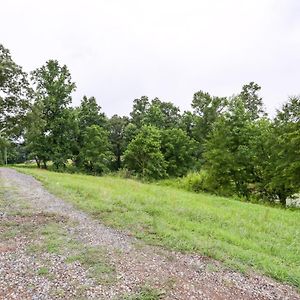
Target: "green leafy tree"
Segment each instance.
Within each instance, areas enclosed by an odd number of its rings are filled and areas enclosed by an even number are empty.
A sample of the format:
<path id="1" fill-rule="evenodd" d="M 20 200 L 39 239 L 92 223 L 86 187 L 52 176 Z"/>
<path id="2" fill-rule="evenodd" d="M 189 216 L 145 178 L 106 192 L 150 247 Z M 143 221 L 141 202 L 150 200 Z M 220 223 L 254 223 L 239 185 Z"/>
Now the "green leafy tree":
<path id="1" fill-rule="evenodd" d="M 144 96 L 139 99 L 135 99 L 132 112 L 130 113 L 131 119 L 131 123 L 132 123 L 139 128 L 144 125 L 151 125 L 156 127 L 160 129 L 172 128 L 173 127 L 178 127 L 180 122 L 180 109 L 170 102 L 164 102 L 157 98 L 153 99 L 150 103 L 148 97 Z"/>
<path id="2" fill-rule="evenodd" d="M 156 98 L 151 101 L 151 103 L 146 111 L 145 115 L 142 121 L 143 125 L 151 125 L 156 127 L 160 129 L 165 129 L 170 128 L 179 127 L 180 121 L 180 109 L 170 102 L 164 102 Z"/>
<path id="3" fill-rule="evenodd" d="M 32 107 L 30 111 L 27 116 L 25 139 L 26 148 L 29 153 L 29 158 L 35 160 L 39 168 L 43 166 L 45 169 L 47 166 L 47 161 L 50 160 L 51 145 L 48 142 L 48 137 L 46 134 L 46 121 L 43 114 L 43 102 L 36 102 Z"/>
<path id="4" fill-rule="evenodd" d="M 31 90 L 27 79 L 27 75 L 20 66 L 15 63 L 12 58 L 8 49 L 4 48 L 4 46 L 0 44 L 0 130 L 2 130 L 2 137 L 3 135 L 4 131 L 7 137 L 16 137 L 21 134 L 23 127 L 23 122 L 30 105 Z"/>
<path id="5" fill-rule="evenodd" d="M 196 117 L 192 112 L 188 111 L 184 111 L 180 119 L 179 128 L 180 128 L 187 133 L 189 137 L 193 138 L 194 136 L 194 132 L 196 124 Z"/>
<path id="6" fill-rule="evenodd" d="M 72 154 L 73 161 L 78 168 L 82 165 L 80 153 L 81 149 L 84 145 L 84 136 L 88 127 L 95 125 L 102 127 L 107 127 L 107 120 L 105 114 L 101 112 L 101 107 L 97 103 L 94 97 L 89 97 L 84 96 L 79 107 L 76 108 L 73 113 L 74 119 L 74 126 L 73 128 L 75 140 L 73 144 L 72 150 Z"/>
<path id="7" fill-rule="evenodd" d="M 200 91 L 196 93 L 195 92 L 192 103 L 192 107 L 194 111 L 194 122 L 195 124 L 193 128 L 193 137 L 199 144 L 200 150 L 199 148 L 200 157 L 202 156 L 203 146 L 206 140 L 212 129 L 213 125 L 218 118 L 225 110 L 229 101 L 223 97 L 216 97 L 212 96 L 208 93 Z"/>
<path id="8" fill-rule="evenodd" d="M 278 198 L 279 189 L 274 187 L 272 184 L 275 172 L 275 162 L 278 154 L 277 143 L 277 137 L 275 133 L 273 123 L 266 117 L 249 122 L 249 146 L 251 155 L 248 159 L 248 164 L 252 166 L 249 170 L 250 172 L 248 179 L 248 188 L 254 198 L 261 199 L 273 202 Z"/>
<path id="9" fill-rule="evenodd" d="M 8 164 L 12 164 L 23 163 L 26 161 L 27 157 L 27 152 L 23 142 L 11 142 L 9 147 L 8 152 L 7 158 Z"/>
<path id="10" fill-rule="evenodd" d="M 117 115 L 113 115 L 109 120 L 109 130 L 110 134 L 109 138 L 112 145 L 112 150 L 114 154 L 114 160 L 113 165 L 114 169 L 118 170 L 121 166 L 121 158 L 125 150 L 126 145 L 125 134 L 125 130 L 130 120 L 126 117 L 121 117 Z"/>
<path id="11" fill-rule="evenodd" d="M 8 161 L 8 156 L 9 150 L 11 147 L 11 142 L 7 139 L 3 137 L 2 138 L 0 134 L 0 165 L 3 165 L 7 163 Z"/>
<path id="12" fill-rule="evenodd" d="M 104 113 L 101 112 L 101 108 L 97 103 L 95 97 L 91 97 L 87 98 L 88 97 L 84 96 L 81 102 L 80 106 L 78 110 L 78 115 L 79 127 L 80 131 L 84 131 L 87 127 L 94 125 L 98 125 L 99 126 L 104 127 L 107 125 L 107 121 Z"/>
<path id="13" fill-rule="evenodd" d="M 135 124 L 131 123 L 130 123 L 125 127 L 124 134 L 125 148 L 127 148 L 130 142 L 136 137 L 140 130 Z"/>
<path id="14" fill-rule="evenodd" d="M 275 127 L 276 143 L 273 144 L 276 150 L 276 156 L 273 157 L 273 161 L 275 166 L 273 170 L 273 175 L 271 183 L 272 187 L 277 191 L 277 194 L 282 204 L 285 204 L 286 198 L 300 191 L 300 97 L 290 97 L 288 102 L 284 104 L 281 110 L 277 112 L 277 115 L 275 121 Z"/>
<path id="15" fill-rule="evenodd" d="M 109 135 L 108 131 L 101 127 L 97 125 L 93 125 L 86 128 L 83 138 L 83 146 L 81 149 L 80 154 L 82 165 L 85 170 L 90 173 L 97 174 L 101 174 L 108 171 L 113 155 L 111 151 L 111 145 L 109 141 Z"/>
<path id="16" fill-rule="evenodd" d="M 252 158 L 254 154 L 252 150 L 251 139 L 253 135 L 252 128 L 251 118 L 244 105 L 243 101 L 238 97 L 232 100 L 228 112 L 218 119 L 205 145 L 205 153 L 206 165 L 212 178 L 213 188 L 224 194 L 228 194 L 237 193 L 247 198 L 250 196 L 249 183 L 253 183 L 253 169 Z"/>
<path id="17" fill-rule="evenodd" d="M 71 157 L 72 133 L 73 133 L 72 129 L 74 124 L 73 116 L 70 109 L 68 107 L 71 102 L 71 94 L 75 89 L 76 87 L 74 82 L 72 82 L 71 75 L 66 65 L 60 66 L 57 60 L 48 60 L 45 65 L 32 72 L 32 79 L 35 85 L 35 103 L 41 103 L 41 110 L 42 118 L 44 121 L 44 127 L 41 134 L 45 137 L 49 150 L 48 154 L 54 165 L 57 169 L 65 166 L 67 159 Z"/>
<path id="18" fill-rule="evenodd" d="M 161 151 L 161 138 L 160 131 L 156 128 L 145 124 L 137 135 L 130 143 L 125 151 L 124 156 L 125 165 L 128 169 L 133 171 L 138 174 L 144 178 L 152 178 L 156 179 L 166 177 L 166 163 L 163 155 Z"/>
<path id="19" fill-rule="evenodd" d="M 239 96 L 239 97 L 244 103 L 245 108 L 250 115 L 251 119 L 254 120 L 266 115 L 266 114 L 263 107 L 263 103 L 262 99 L 258 94 L 261 89 L 261 87 L 257 84 L 253 82 L 249 82 L 251 83 L 247 84 L 242 87 L 242 91 Z"/>
<path id="20" fill-rule="evenodd" d="M 161 149 L 167 164 L 167 171 L 168 175 L 173 176 L 182 176 L 184 175 L 195 166 L 195 155 L 196 145 L 195 141 L 190 138 L 182 129 L 174 128 L 161 131 L 162 139 Z"/>
<path id="21" fill-rule="evenodd" d="M 133 102 L 133 108 L 131 113 L 130 114 L 131 119 L 131 123 L 138 127 L 139 129 L 143 124 L 143 122 L 142 122 L 145 117 L 147 111 L 150 105 L 150 103 L 148 97 L 144 96 L 143 96 L 139 99 L 135 99 Z"/>

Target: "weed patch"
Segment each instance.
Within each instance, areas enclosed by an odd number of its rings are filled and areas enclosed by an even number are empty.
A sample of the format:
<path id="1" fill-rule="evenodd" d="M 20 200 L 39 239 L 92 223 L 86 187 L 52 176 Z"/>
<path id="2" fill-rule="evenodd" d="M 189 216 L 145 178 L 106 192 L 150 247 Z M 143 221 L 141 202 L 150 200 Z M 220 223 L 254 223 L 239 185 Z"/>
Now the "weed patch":
<path id="1" fill-rule="evenodd" d="M 140 290 L 135 293 L 130 295 L 125 295 L 120 298 L 120 300 L 158 300 L 163 299 L 163 293 L 160 291 L 156 289 L 149 287 L 146 286 L 139 289 Z"/>
<path id="2" fill-rule="evenodd" d="M 110 264 L 108 262 L 107 252 L 103 249 L 99 247 L 87 247 L 81 248 L 79 247 L 75 252 L 75 254 L 71 255 L 67 258 L 67 262 L 71 262 L 78 261 L 84 268 L 88 269 L 90 276 L 95 279 L 98 283 L 103 284 L 111 284 L 114 280 L 115 271 L 114 267 Z"/>

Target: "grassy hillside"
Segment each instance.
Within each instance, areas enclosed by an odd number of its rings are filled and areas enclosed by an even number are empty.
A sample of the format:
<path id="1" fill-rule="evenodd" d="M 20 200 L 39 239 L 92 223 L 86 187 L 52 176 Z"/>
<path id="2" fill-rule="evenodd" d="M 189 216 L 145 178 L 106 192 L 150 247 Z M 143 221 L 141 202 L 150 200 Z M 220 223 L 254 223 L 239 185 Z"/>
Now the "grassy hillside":
<path id="1" fill-rule="evenodd" d="M 20 171 L 30 174 L 41 180 L 50 191 L 73 203 L 79 208 L 98 218 L 107 225 L 123 229 L 130 232 L 135 236 L 151 243 L 182 251 L 195 252 L 210 256 L 238 269 L 246 271 L 251 267 L 283 282 L 287 282 L 300 288 L 300 212 L 251 204 L 204 194 L 197 194 L 180 190 L 175 188 L 142 183 L 132 180 L 109 177 L 96 177 L 84 175 L 74 175 L 57 173 L 34 169 L 22 169 Z"/>

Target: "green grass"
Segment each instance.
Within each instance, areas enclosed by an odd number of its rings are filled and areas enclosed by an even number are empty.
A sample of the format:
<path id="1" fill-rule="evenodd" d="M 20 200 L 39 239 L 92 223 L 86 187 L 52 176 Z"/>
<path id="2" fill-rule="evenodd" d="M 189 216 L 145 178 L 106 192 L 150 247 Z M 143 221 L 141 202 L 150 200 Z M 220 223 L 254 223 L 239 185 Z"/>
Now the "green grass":
<path id="1" fill-rule="evenodd" d="M 65 229 L 58 224 L 54 222 L 50 222 L 36 229 L 35 235 L 41 238 L 36 241 L 31 243 L 29 250 L 32 252 L 44 252 L 56 254 L 62 254 L 66 247 L 68 249 L 76 246 L 75 241 L 72 241 L 68 235 Z"/>
<path id="2" fill-rule="evenodd" d="M 146 286 L 141 288 L 136 293 L 122 296 L 118 299 L 121 300 L 158 300 L 162 299 L 163 294 L 158 290 Z"/>
<path id="3" fill-rule="evenodd" d="M 79 208 L 102 220 L 105 224 L 131 232 L 135 236 L 150 243 L 181 251 L 194 252 L 210 256 L 223 262 L 227 265 L 243 271 L 253 269 L 270 276 L 280 281 L 288 283 L 300 288 L 300 210 L 289 210 L 242 202 L 214 196 L 207 194 L 197 194 L 169 187 L 146 184 L 133 180 L 114 177 L 96 177 L 84 175 L 74 175 L 50 172 L 36 169 L 18 169 L 34 176 L 43 182 L 50 191 L 73 203 Z"/>
<path id="4" fill-rule="evenodd" d="M 84 267 L 89 270 L 89 274 L 92 278 L 96 279 L 99 284 L 112 284 L 115 279 L 115 269 L 112 265 L 108 263 L 108 256 L 107 251 L 99 247 L 82 247 L 82 249 L 76 251 L 76 254 L 70 255 L 67 260 L 69 262 L 78 261 Z"/>
<path id="5" fill-rule="evenodd" d="M 68 233 L 66 229 L 61 227 L 61 224 L 50 222 L 41 227 L 36 230 L 35 236 L 40 238 L 32 241 L 31 245 L 27 248 L 30 253 L 46 253 L 44 252 L 55 254 L 66 255 L 66 263 L 80 262 L 81 266 L 87 269 L 90 277 L 91 277 L 99 283 L 104 284 L 110 284 L 114 281 L 115 269 L 109 262 L 107 252 L 103 249 L 99 247 L 95 247 L 87 246 L 71 237 Z M 43 275 L 43 267 L 37 271 L 39 275 Z"/>
<path id="6" fill-rule="evenodd" d="M 41 276 L 45 276 L 49 274 L 49 269 L 46 267 L 42 267 L 37 270 L 37 274 Z"/>

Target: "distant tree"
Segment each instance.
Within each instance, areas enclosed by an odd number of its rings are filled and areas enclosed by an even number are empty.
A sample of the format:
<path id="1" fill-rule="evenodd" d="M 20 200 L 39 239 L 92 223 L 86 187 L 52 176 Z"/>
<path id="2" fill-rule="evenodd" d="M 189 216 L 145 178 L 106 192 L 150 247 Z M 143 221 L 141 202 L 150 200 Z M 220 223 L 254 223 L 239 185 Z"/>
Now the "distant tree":
<path id="1" fill-rule="evenodd" d="M 251 118 L 244 105 L 243 101 L 237 97 L 231 103 L 228 112 L 218 119 L 214 125 L 205 145 L 205 151 L 204 156 L 206 160 L 206 166 L 208 169 L 214 185 L 213 189 L 219 190 L 220 193 L 227 195 L 237 193 L 245 197 L 250 197 L 249 183 L 253 183 L 253 169 L 252 158 L 254 154 L 252 151 L 251 139 L 253 135 L 252 128 Z"/>
<path id="2" fill-rule="evenodd" d="M 250 82 L 250 83 L 243 86 L 242 91 L 239 96 L 242 101 L 244 102 L 245 108 L 249 113 L 251 117 L 252 120 L 255 120 L 262 116 L 265 116 L 266 114 L 263 107 L 263 102 L 261 97 L 259 97 L 258 93 L 261 89 L 261 87 L 257 84 L 253 82 Z"/>
<path id="3" fill-rule="evenodd" d="M 80 123 L 78 115 L 79 111 L 79 107 L 68 107 L 67 111 L 68 121 L 69 122 L 68 135 L 69 149 L 70 153 L 69 158 L 75 166 L 79 166 L 79 154 L 81 147 L 83 143 L 83 130 L 80 130 Z"/>
<path id="4" fill-rule="evenodd" d="M 4 48 L 4 46 L 0 44 L 0 130 L 2 130 L 2 137 L 4 133 L 8 137 L 15 136 L 13 137 L 19 136 L 23 128 L 23 122 L 30 105 L 31 90 L 28 82 L 27 75 L 20 66 L 15 63 L 12 58 L 8 49 Z"/>
<path id="5" fill-rule="evenodd" d="M 196 117 L 192 112 L 188 111 L 184 111 L 184 112 L 181 117 L 179 127 L 188 134 L 189 137 L 193 138 L 194 136 L 194 131 L 196 124 Z"/>
<path id="6" fill-rule="evenodd" d="M 11 144 L 10 142 L 10 147 L 8 150 L 8 156 L 7 158 L 8 164 L 12 164 L 23 163 L 26 161 L 27 157 L 27 152 L 25 146 L 24 148 L 24 143 L 20 142 L 12 142 Z"/>
<path id="7" fill-rule="evenodd" d="M 292 124 L 298 126 L 300 121 L 300 96 L 291 96 L 293 97 L 289 97 L 288 101 L 282 106 L 281 110 L 277 110 L 276 123 L 279 125 L 283 125 Z"/>
<path id="8" fill-rule="evenodd" d="M 145 114 L 142 120 L 142 124 L 145 125 L 149 125 L 154 126 L 160 129 L 164 126 L 164 116 L 162 111 L 159 105 L 155 105 L 151 104 L 145 113 Z"/>
<path id="9" fill-rule="evenodd" d="M 133 171 L 138 174 L 144 178 L 152 178 L 156 179 L 166 177 L 166 163 L 163 155 L 161 151 L 161 140 L 160 131 L 156 128 L 145 124 L 135 138 L 131 141 L 126 150 L 124 154 L 125 165 L 128 169 Z"/>
<path id="10" fill-rule="evenodd" d="M 101 127 L 103 127 L 107 125 L 107 120 L 104 113 L 101 112 L 101 108 L 97 103 L 95 98 L 91 97 L 87 98 L 88 97 L 84 96 L 79 107 L 78 111 L 78 115 L 79 127 L 80 131 L 84 131 L 87 127 L 89 127 L 93 125 L 97 125 Z"/>
<path id="11" fill-rule="evenodd" d="M 264 199 L 270 201 L 274 201 L 278 196 L 277 192 L 271 185 L 273 178 L 275 169 L 274 168 L 275 157 L 277 156 L 276 141 L 276 137 L 274 134 L 274 127 L 271 121 L 266 118 L 260 118 L 260 119 L 249 122 L 249 132 L 248 130 L 249 148 L 250 156 L 247 163 L 251 166 L 248 178 L 248 188 L 252 195 L 260 199 Z"/>
<path id="12" fill-rule="evenodd" d="M 109 135 L 108 131 L 101 127 L 97 125 L 93 125 L 86 128 L 83 138 L 83 146 L 80 152 L 80 160 L 84 169 L 89 173 L 100 174 L 109 170 L 109 166 L 111 162 L 113 155 L 111 151 L 111 145 L 109 141 L 108 135 Z"/>
<path id="13" fill-rule="evenodd" d="M 125 148 L 127 148 L 128 144 L 136 137 L 140 130 L 135 124 L 131 123 L 130 123 L 125 127 L 124 134 Z"/>
<path id="14" fill-rule="evenodd" d="M 8 153 L 10 153 L 9 149 L 11 148 L 11 141 L 10 141 L 6 138 L 0 136 L 0 165 L 2 165 L 6 164 L 7 161 L 8 163 Z"/>
<path id="15" fill-rule="evenodd" d="M 167 171 L 168 175 L 173 176 L 182 176 L 184 175 L 195 166 L 195 154 L 196 142 L 189 137 L 182 129 L 174 128 L 170 129 L 162 130 L 161 134 L 162 136 L 161 150 L 167 163 Z"/>
<path id="16" fill-rule="evenodd" d="M 144 96 L 143 96 L 139 99 L 135 99 L 133 102 L 133 108 L 131 113 L 130 114 L 131 119 L 131 123 L 138 127 L 139 129 L 143 124 L 143 122 L 142 122 L 145 117 L 147 111 L 150 105 L 150 103 L 148 97 Z"/>
<path id="17" fill-rule="evenodd" d="M 36 161 L 38 168 L 42 167 L 47 168 L 47 161 L 50 161 L 51 146 L 48 142 L 48 138 L 46 130 L 46 119 L 44 119 L 43 110 L 43 102 L 35 102 L 27 116 L 26 128 L 25 137 L 25 142 L 26 148 L 29 153 L 29 157 L 27 157 Z"/>
<path id="18" fill-rule="evenodd" d="M 84 145 L 84 136 L 88 127 L 95 125 L 107 128 L 107 119 L 104 113 L 101 112 L 101 107 L 97 103 L 95 97 L 87 97 L 85 95 L 81 101 L 79 108 L 78 106 L 73 113 L 74 123 L 73 132 L 74 130 L 74 145 L 72 148 L 72 157 L 73 161 L 78 168 L 82 165 L 80 153 L 81 149 Z"/>
<path id="19" fill-rule="evenodd" d="M 66 65 L 62 66 L 55 60 L 48 60 L 45 65 L 32 72 L 32 79 L 35 85 L 35 102 L 40 104 L 42 118 L 44 122 L 44 127 L 42 130 L 41 135 L 45 137 L 46 142 L 49 148 L 48 154 L 54 165 L 57 169 L 65 166 L 67 159 L 71 157 L 71 147 L 73 120 L 71 110 L 67 107 L 71 102 L 71 94 L 75 89 L 76 87 L 74 82 L 72 82 L 71 75 Z"/>
<path id="20" fill-rule="evenodd" d="M 114 154 L 114 160 L 113 165 L 114 169 L 118 170 L 121 166 L 121 157 L 123 154 L 125 150 L 126 145 L 125 134 L 125 130 L 130 120 L 126 117 L 121 117 L 117 115 L 113 115 L 109 120 L 109 130 L 110 134 L 109 138 L 112 145 L 112 150 Z"/>
<path id="21" fill-rule="evenodd" d="M 290 97 L 287 103 L 283 105 L 282 109 L 278 111 L 275 120 L 275 130 L 276 142 L 271 146 L 276 148 L 276 154 L 273 158 L 273 163 L 275 166 L 271 183 L 272 187 L 276 190 L 279 198 L 284 205 L 286 201 L 286 198 L 300 191 L 300 96 L 296 97 Z"/>
<path id="22" fill-rule="evenodd" d="M 141 122 L 145 125 L 151 125 L 156 127 L 160 129 L 163 129 L 179 127 L 180 119 L 180 109 L 170 102 L 164 102 L 156 98 L 151 101 L 151 103 L 146 111 L 144 118 Z"/>
<path id="23" fill-rule="evenodd" d="M 195 140 L 199 142 L 199 146 L 201 147 L 200 152 L 201 154 L 203 151 L 203 146 L 206 140 L 212 129 L 214 123 L 217 119 L 225 110 L 227 106 L 228 102 L 227 98 L 221 97 L 216 97 L 212 96 L 208 93 L 200 91 L 196 93 L 195 92 L 192 103 L 192 107 L 194 110 L 194 115 L 195 115 L 194 119 L 195 125 L 193 129 L 193 136 Z"/>

